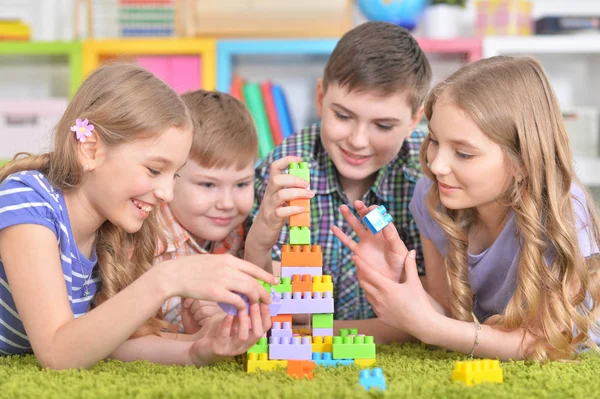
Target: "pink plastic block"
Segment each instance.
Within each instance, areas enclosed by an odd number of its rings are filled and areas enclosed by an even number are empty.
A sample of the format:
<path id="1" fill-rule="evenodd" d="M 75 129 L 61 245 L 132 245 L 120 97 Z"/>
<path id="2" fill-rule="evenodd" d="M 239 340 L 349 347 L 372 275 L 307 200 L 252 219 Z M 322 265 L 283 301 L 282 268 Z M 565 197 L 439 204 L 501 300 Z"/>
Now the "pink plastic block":
<path id="1" fill-rule="evenodd" d="M 281 267 L 281 278 L 287 277 L 292 278 L 292 276 L 296 274 L 299 275 L 311 275 L 311 277 L 318 276 L 322 276 L 322 267 Z"/>
<path id="2" fill-rule="evenodd" d="M 271 336 L 269 343 L 269 360 L 312 360 L 312 346 L 310 337 L 275 337 Z"/>
<path id="3" fill-rule="evenodd" d="M 316 293 L 306 292 L 302 294 L 298 292 L 292 294 L 288 292 L 283 294 L 280 311 L 281 314 L 298 314 L 333 313 L 334 309 L 334 300 L 331 292 L 327 292 L 323 293 L 317 292 Z"/>
<path id="4" fill-rule="evenodd" d="M 327 336 L 333 336 L 333 328 L 313 328 L 312 331 L 312 335 L 313 337 L 318 336 L 324 337 Z"/>
<path id="5" fill-rule="evenodd" d="M 290 339 L 293 335 L 292 327 L 292 323 L 288 322 L 284 322 L 282 327 L 281 322 L 274 322 L 271 331 L 271 336 L 280 338 L 283 337 L 290 337 Z"/>

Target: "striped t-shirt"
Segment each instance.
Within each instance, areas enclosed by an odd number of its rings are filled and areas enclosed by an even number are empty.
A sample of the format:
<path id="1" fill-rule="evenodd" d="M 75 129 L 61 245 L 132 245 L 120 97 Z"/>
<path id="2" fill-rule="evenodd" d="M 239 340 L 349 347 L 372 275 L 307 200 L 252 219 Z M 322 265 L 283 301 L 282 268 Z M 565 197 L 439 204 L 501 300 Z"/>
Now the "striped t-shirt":
<path id="1" fill-rule="evenodd" d="M 35 224 L 47 227 L 54 232 L 60 253 L 62 270 L 72 311 L 76 318 L 86 313 L 97 289 L 97 268 L 93 268 L 97 262 L 95 248 L 91 259 L 87 259 L 77 248 L 71 227 L 63 193 L 52 186 L 45 175 L 37 171 L 26 171 L 13 174 L 0 183 L 0 230 L 14 225 L 25 224 Z M 0 354 L 8 355 L 33 352 L 29 340 L 15 306 L 2 259 L 0 257 Z"/>

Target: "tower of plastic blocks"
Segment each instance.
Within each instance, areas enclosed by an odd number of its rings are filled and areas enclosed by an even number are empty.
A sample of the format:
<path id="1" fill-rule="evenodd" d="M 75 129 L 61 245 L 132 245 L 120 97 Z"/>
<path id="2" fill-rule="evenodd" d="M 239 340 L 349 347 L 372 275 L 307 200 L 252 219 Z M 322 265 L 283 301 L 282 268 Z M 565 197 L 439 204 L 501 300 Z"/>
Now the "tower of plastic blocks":
<path id="1" fill-rule="evenodd" d="M 289 244 L 283 245 L 281 261 L 281 283 L 276 286 L 264 286 L 280 296 L 278 315 L 272 317 L 273 326 L 269 333 L 247 352 L 247 372 L 253 372 L 259 369 L 268 370 L 278 367 L 288 367 L 287 361 L 305 361 L 307 370 L 321 365 L 326 367 L 357 364 L 363 367 L 368 367 L 375 363 L 376 349 L 372 336 L 359 335 L 356 329 L 342 329 L 339 336 L 334 336 L 333 325 L 334 299 L 332 276 L 323 275 L 323 257 L 320 245 L 311 245 L 310 216 L 310 199 L 290 201 L 290 206 L 304 206 L 305 212 L 292 216 L 289 221 L 290 231 Z M 310 171 L 307 162 L 291 163 L 288 172 L 310 182 Z M 292 316 L 301 314 L 310 315 L 311 329 L 294 329 Z M 298 377 L 299 373 L 290 371 L 288 374 Z"/>

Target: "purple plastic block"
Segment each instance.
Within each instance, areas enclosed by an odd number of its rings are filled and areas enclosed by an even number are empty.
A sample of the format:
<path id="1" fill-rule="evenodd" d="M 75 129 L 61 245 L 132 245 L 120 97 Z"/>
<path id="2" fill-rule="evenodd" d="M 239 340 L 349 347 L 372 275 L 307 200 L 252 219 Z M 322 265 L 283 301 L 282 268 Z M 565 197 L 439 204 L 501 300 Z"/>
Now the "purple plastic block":
<path id="1" fill-rule="evenodd" d="M 274 322 L 271 331 L 271 336 L 280 338 L 283 337 L 292 337 L 293 335 L 292 326 L 291 322 L 283 322 L 283 326 L 282 327 L 281 322 Z"/>
<path id="2" fill-rule="evenodd" d="M 312 331 L 312 335 L 313 337 L 318 336 L 323 336 L 321 337 L 329 336 L 333 336 L 333 328 L 313 328 Z"/>
<path id="3" fill-rule="evenodd" d="M 270 312 L 270 316 L 274 317 L 278 315 L 281 307 L 281 298 L 280 294 L 276 292 L 272 287 L 271 290 L 271 294 L 272 302 L 269 306 Z"/>
<path id="4" fill-rule="evenodd" d="M 317 313 L 321 314 L 334 312 L 334 304 L 332 292 L 327 292 L 323 293 L 317 292 L 316 293 L 306 292 L 302 295 L 300 292 L 290 293 L 283 293 L 280 311 L 281 314 L 312 314 Z"/>
<path id="5" fill-rule="evenodd" d="M 281 267 L 281 278 L 289 277 L 290 279 L 294 274 L 305 275 L 311 275 L 311 277 L 318 276 L 322 276 L 322 267 L 305 267 Z"/>
<path id="6" fill-rule="evenodd" d="M 237 315 L 238 311 L 236 307 L 231 304 L 224 303 L 218 302 L 219 307 L 226 313 L 232 315 Z M 239 294 L 242 298 L 246 304 L 247 311 L 249 312 L 249 303 L 248 299 L 245 295 L 241 294 Z"/>
<path id="7" fill-rule="evenodd" d="M 310 337 L 275 337 L 271 336 L 269 343 L 269 360 L 312 360 L 312 346 Z"/>

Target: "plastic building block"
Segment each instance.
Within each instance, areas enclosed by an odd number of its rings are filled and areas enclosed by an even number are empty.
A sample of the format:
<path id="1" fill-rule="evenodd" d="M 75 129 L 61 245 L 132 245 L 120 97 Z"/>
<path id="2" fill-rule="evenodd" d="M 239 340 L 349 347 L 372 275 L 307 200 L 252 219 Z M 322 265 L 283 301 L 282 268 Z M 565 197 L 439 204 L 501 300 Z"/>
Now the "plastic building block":
<path id="1" fill-rule="evenodd" d="M 380 231 L 386 226 L 393 221 L 392 216 L 388 214 L 386 209 L 382 204 L 378 208 L 374 209 L 367 214 L 363 219 L 363 221 L 371 231 L 373 234 L 377 234 Z"/>
<path id="2" fill-rule="evenodd" d="M 353 328 L 349 329 L 340 329 L 339 332 L 340 336 L 343 337 L 350 336 L 354 336 L 358 335 L 358 331 L 356 328 Z"/>
<path id="3" fill-rule="evenodd" d="M 499 360 L 483 359 L 477 360 L 459 361 L 455 363 L 455 367 L 452 373 L 452 379 L 455 381 L 460 381 L 469 386 L 485 382 L 503 383 L 503 370 L 501 369 Z"/>
<path id="4" fill-rule="evenodd" d="M 301 379 L 305 377 L 309 380 L 312 380 L 313 376 L 312 371 L 316 368 L 316 364 L 314 361 L 306 360 L 289 360 L 288 362 L 286 371 L 289 376 L 292 377 Z"/>
<path id="5" fill-rule="evenodd" d="M 302 275 L 296 274 L 292 276 L 292 293 L 298 292 L 302 293 L 307 292 L 313 292 L 312 288 L 311 275 L 307 274 L 308 275 Z"/>
<path id="6" fill-rule="evenodd" d="M 307 227 L 295 227 L 290 227 L 290 232 L 289 243 L 292 245 L 311 245 L 311 238 L 310 229 Z"/>
<path id="7" fill-rule="evenodd" d="M 269 359 L 274 360 L 311 360 L 312 348 L 310 337 L 275 337 L 271 336 L 269 343 Z"/>
<path id="8" fill-rule="evenodd" d="M 331 336 L 324 336 L 326 337 L 318 336 L 314 336 L 313 339 L 312 350 L 313 354 L 315 352 L 332 352 L 332 347 L 333 337 Z"/>
<path id="9" fill-rule="evenodd" d="M 284 293 L 281 302 L 280 312 L 283 314 L 302 314 L 325 313 L 333 313 L 334 309 L 334 303 L 332 293 L 328 292 L 322 293 L 318 293 L 305 292 L 304 294 L 298 293 L 293 293 L 293 296 L 288 293 Z"/>
<path id="10" fill-rule="evenodd" d="M 283 245 L 282 250 L 281 265 L 285 267 L 323 267 L 323 259 L 321 245 L 316 245 L 311 246 L 309 245 L 292 245 L 294 246 L 287 245 Z"/>
<path id="11" fill-rule="evenodd" d="M 263 353 L 259 354 L 255 353 L 250 353 L 248 355 L 246 368 L 247 372 L 257 372 L 260 368 L 260 370 L 269 371 L 279 367 L 287 367 L 288 363 L 286 360 L 268 360 L 268 353 Z"/>
<path id="12" fill-rule="evenodd" d="M 282 314 L 281 313 L 276 316 L 272 317 L 271 318 L 272 323 L 278 322 L 282 323 L 287 322 L 292 323 L 292 315 L 290 314 Z"/>
<path id="13" fill-rule="evenodd" d="M 376 363 L 376 359 L 374 358 L 372 359 L 354 359 L 354 364 L 362 368 L 366 367 L 370 367 Z"/>
<path id="14" fill-rule="evenodd" d="M 295 215 L 290 215 L 289 220 L 289 226 L 298 227 L 310 227 L 311 223 L 310 214 L 310 212 L 301 212 L 303 213 L 293 214 Z"/>
<path id="15" fill-rule="evenodd" d="M 301 178 L 309 182 L 310 184 L 310 171 L 308 162 L 302 162 L 298 163 L 294 162 L 289 164 L 289 174 L 291 174 Z"/>
<path id="16" fill-rule="evenodd" d="M 282 276 L 280 279 L 280 283 L 277 285 L 272 286 L 272 287 L 276 292 L 281 294 L 285 292 L 292 292 L 291 280 L 291 276 Z"/>
<path id="17" fill-rule="evenodd" d="M 333 292 L 333 288 L 332 277 L 329 275 L 326 275 L 322 276 L 314 276 L 313 278 L 312 287 L 312 291 L 315 292 Z"/>
<path id="18" fill-rule="evenodd" d="M 347 337 L 335 336 L 333 339 L 333 349 L 332 351 L 334 359 L 371 359 L 376 358 L 376 348 L 373 336 L 364 336 Z"/>
<path id="19" fill-rule="evenodd" d="M 292 323 L 290 322 L 283 322 L 285 323 L 278 322 L 274 322 L 272 326 L 271 332 L 271 336 L 274 337 L 287 337 L 291 338 L 293 334 L 292 329 Z"/>
<path id="20" fill-rule="evenodd" d="M 384 391 L 386 390 L 386 385 L 385 378 L 383 372 L 381 368 L 376 368 L 372 369 L 366 369 L 360 371 L 360 375 L 359 382 L 363 386 L 365 390 L 370 390 L 371 388 L 375 388 Z"/>
<path id="21" fill-rule="evenodd" d="M 267 338 L 260 338 L 257 344 L 256 344 L 249 348 L 247 352 L 248 354 L 252 353 L 256 353 L 258 354 L 263 353 L 267 353 L 269 352 L 268 347 L 268 342 Z"/>
<path id="22" fill-rule="evenodd" d="M 312 353 L 312 359 L 316 364 L 317 366 L 321 365 L 322 366 L 329 367 L 346 366 L 350 366 L 354 364 L 354 359 L 338 359 L 334 360 L 332 357 L 332 353 L 324 352 L 322 353 Z"/>
<path id="23" fill-rule="evenodd" d="M 226 303 L 218 302 L 218 306 L 226 313 L 232 315 L 236 315 L 238 314 L 238 310 L 234 305 Z M 243 299 L 246 304 L 247 311 L 249 311 L 249 303 L 248 299 L 245 295 L 241 294 L 240 295 L 242 299 Z"/>
<path id="24" fill-rule="evenodd" d="M 333 328 L 333 314 L 312 314 L 311 319 L 312 319 L 312 323 L 311 324 L 313 328 Z"/>
<path id="25" fill-rule="evenodd" d="M 308 337 L 312 337 L 310 329 L 303 328 L 301 329 L 293 329 L 293 336 Z"/>
<path id="26" fill-rule="evenodd" d="M 272 301 L 270 305 L 269 304 L 270 316 L 272 317 L 277 316 L 279 312 L 281 305 L 281 294 L 275 292 L 274 288 L 271 288 L 271 295 Z"/>
<path id="27" fill-rule="evenodd" d="M 333 336 L 333 328 L 313 328 L 312 333 L 313 336 Z"/>
<path id="28" fill-rule="evenodd" d="M 300 275 L 321 276 L 322 274 L 322 267 L 287 267 L 281 266 L 281 277 L 291 278 L 295 275 L 300 274 Z M 310 290 L 312 293 L 312 285 Z"/>
<path id="29" fill-rule="evenodd" d="M 299 206 L 304 207 L 305 211 L 306 212 L 310 210 L 310 199 L 306 198 L 307 199 L 297 199 L 289 201 L 289 206 Z"/>

